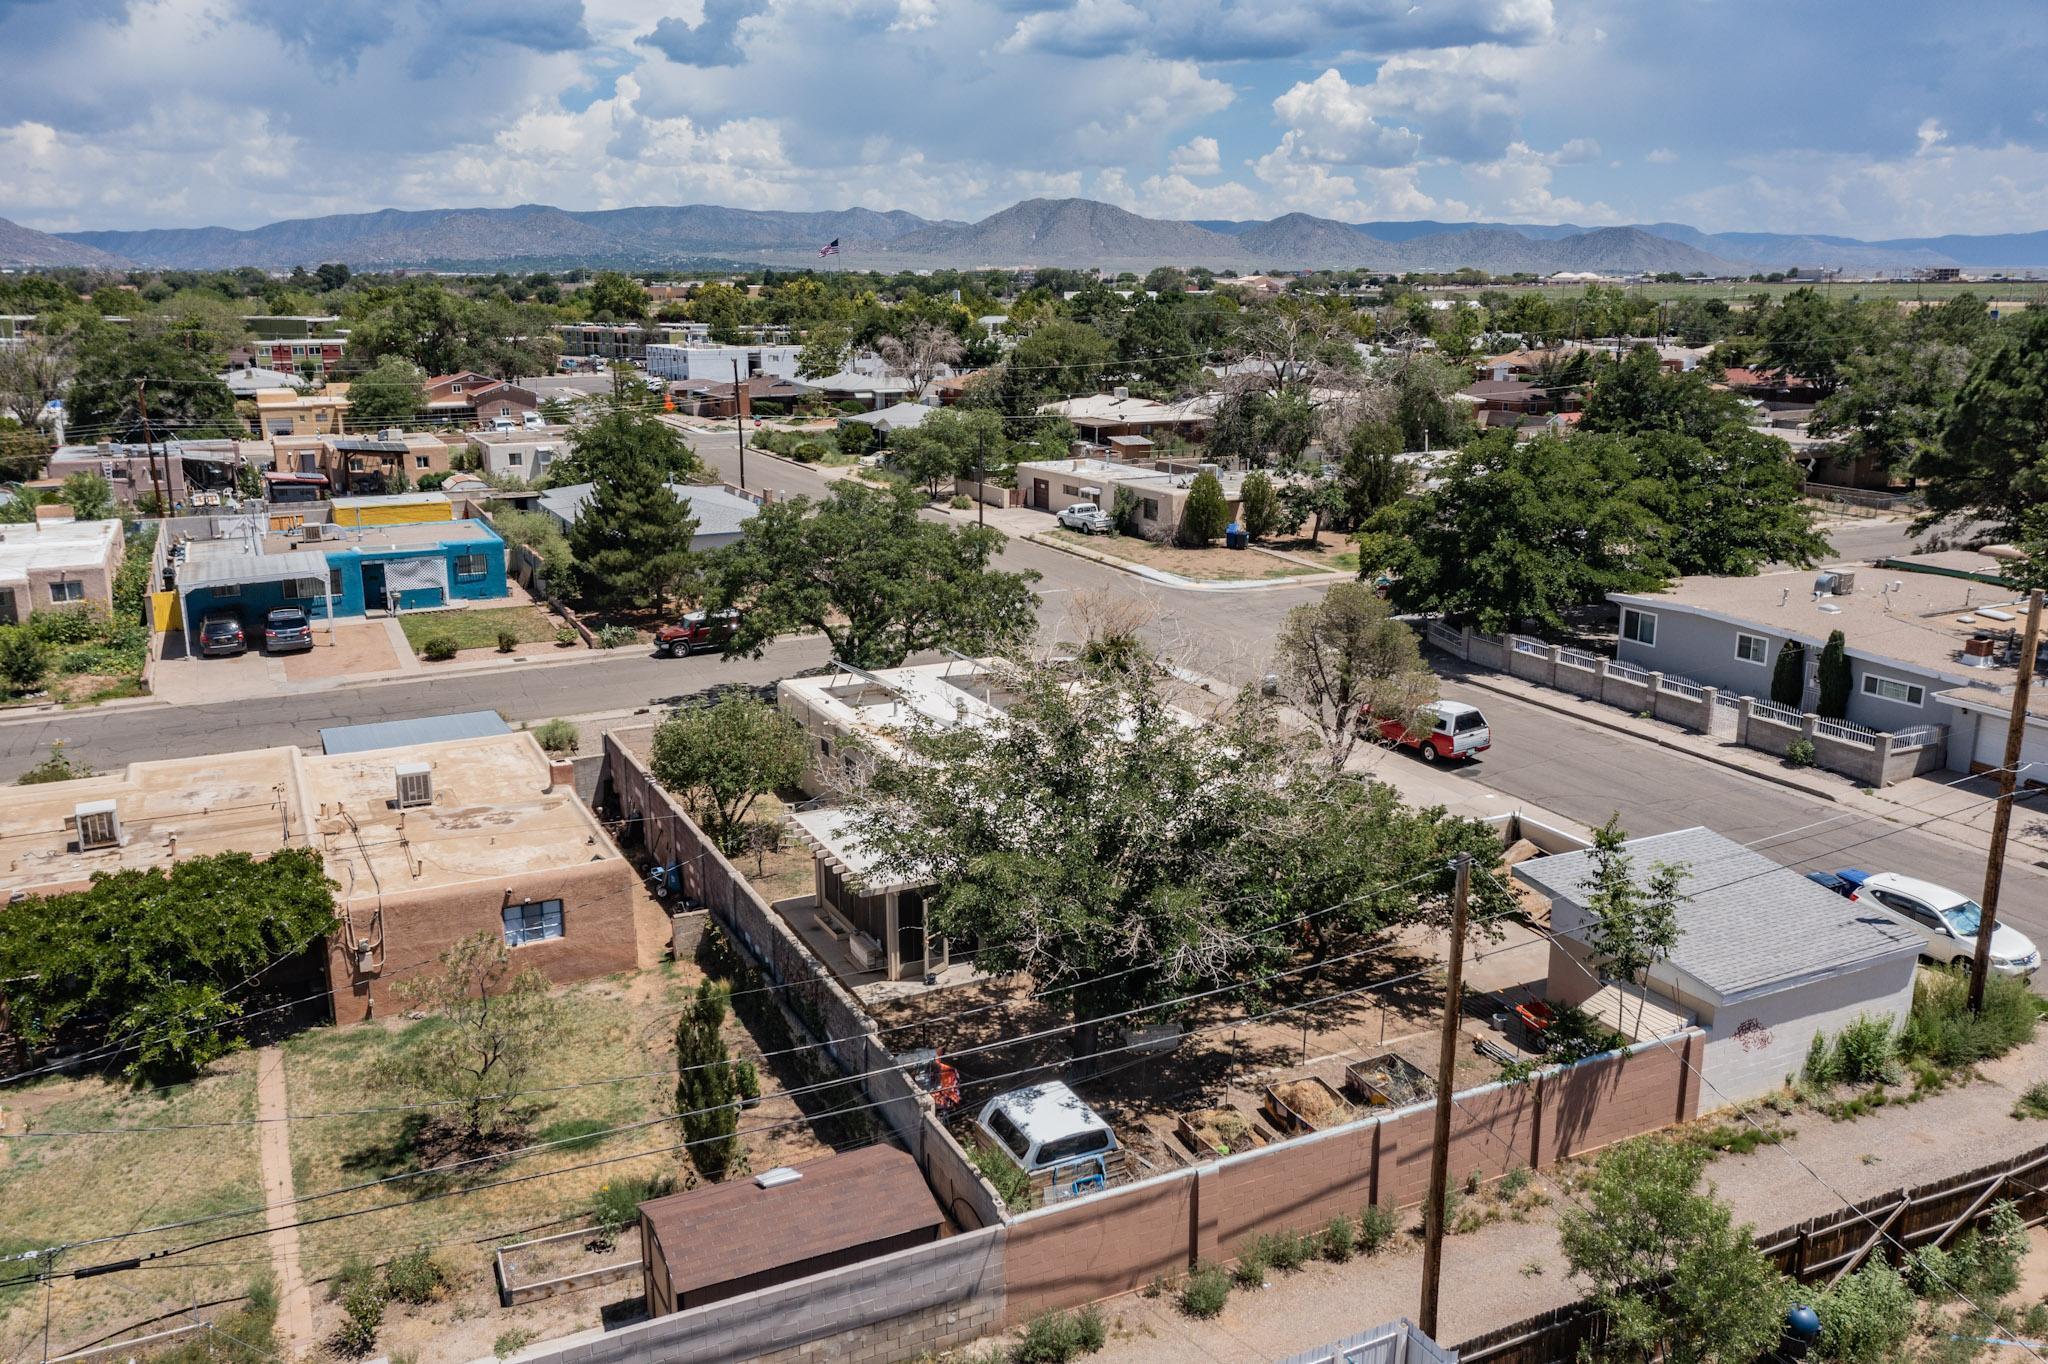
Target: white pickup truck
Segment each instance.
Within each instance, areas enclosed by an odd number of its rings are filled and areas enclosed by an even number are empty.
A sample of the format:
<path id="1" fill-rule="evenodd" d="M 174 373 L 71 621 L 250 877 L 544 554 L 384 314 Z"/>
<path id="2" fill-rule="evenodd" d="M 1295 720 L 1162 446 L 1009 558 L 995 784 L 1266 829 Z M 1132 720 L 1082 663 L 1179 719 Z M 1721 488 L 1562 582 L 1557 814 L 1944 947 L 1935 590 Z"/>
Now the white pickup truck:
<path id="1" fill-rule="evenodd" d="M 1115 523 L 1112 517 L 1095 503 L 1082 502 L 1070 505 L 1056 513 L 1056 519 L 1061 526 L 1088 534 L 1108 534 L 1113 532 Z"/>

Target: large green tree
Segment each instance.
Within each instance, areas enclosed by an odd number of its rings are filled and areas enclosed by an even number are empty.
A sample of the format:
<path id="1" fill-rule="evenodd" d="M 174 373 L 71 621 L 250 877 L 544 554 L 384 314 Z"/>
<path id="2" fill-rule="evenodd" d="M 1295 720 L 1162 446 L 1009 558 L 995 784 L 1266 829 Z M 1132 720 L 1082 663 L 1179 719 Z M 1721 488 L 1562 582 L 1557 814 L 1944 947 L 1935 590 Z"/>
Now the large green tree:
<path id="1" fill-rule="evenodd" d="M 617 271 L 601 271 L 582 292 L 592 320 L 619 323 L 641 322 L 646 318 L 649 308 L 649 297 L 645 288 L 632 278 Z"/>
<path id="2" fill-rule="evenodd" d="M 348 425 L 355 431 L 373 431 L 392 426 L 405 426 L 416 420 L 425 407 L 426 395 L 421 371 L 411 361 L 391 353 L 378 360 L 372 367 L 355 378 L 349 385 Z"/>
<path id="3" fill-rule="evenodd" d="M 741 626 L 727 645 L 728 656 L 759 653 L 778 633 L 809 627 L 825 634 L 839 660 L 865 667 L 896 667 L 912 652 L 944 647 L 975 654 L 1019 643 L 1034 629 L 1036 572 L 1012 573 L 993 568 L 1006 538 L 998 531 L 971 526 L 953 527 L 920 518 L 924 498 L 916 487 L 881 489 L 844 479 L 819 503 L 800 497 L 766 505 L 750 523 L 744 540 L 717 553 L 712 564 L 713 602 L 745 609 Z"/>
<path id="4" fill-rule="evenodd" d="M 740 832 L 756 800 L 765 793 L 796 785 L 801 777 L 806 744 L 799 728 L 776 708 L 740 691 L 730 692 L 713 704 L 681 708 L 656 728 L 652 743 L 650 770 L 661 785 L 681 799 L 691 816 L 712 839 L 728 851 L 738 850 Z"/>
<path id="5" fill-rule="evenodd" d="M 698 563 L 690 548 L 697 523 L 687 502 L 670 486 L 679 440 L 674 431 L 651 416 L 618 405 L 572 436 L 572 459 L 590 472 L 591 492 L 566 537 L 576 564 L 576 576 L 583 593 L 607 608 L 665 608 L 669 600 L 684 590 Z"/>
<path id="6" fill-rule="evenodd" d="M 77 438 L 141 441 L 146 429 L 152 440 L 245 434 L 244 425 L 236 412 L 234 395 L 218 377 L 226 362 L 225 348 L 196 333 L 146 329 L 123 332 L 95 324 L 79 341 L 76 376 L 67 395 L 67 423 Z"/>
<path id="7" fill-rule="evenodd" d="M 956 407 L 933 410 L 918 426 L 890 433 L 891 464 L 908 476 L 924 483 L 931 498 L 940 496 L 943 485 L 953 478 L 972 473 L 984 460 L 988 468 L 1001 469 L 1007 462 L 1004 424 L 1000 416 L 992 410 Z"/>
<path id="8" fill-rule="evenodd" d="M 1991 521 L 1993 534 L 2014 534 L 2028 510 L 2048 503 L 2048 310 L 2030 309 L 2003 330 L 1999 342 L 1977 360 L 1942 423 L 1938 445 L 1923 452 L 1918 463 L 1930 520 Z"/>
<path id="9" fill-rule="evenodd" d="M 1713 439 L 1724 427 L 1744 425 L 1746 416 L 1740 399 L 1730 392 L 1713 387 L 1706 374 L 1698 370 L 1679 373 L 1665 371 L 1655 349 L 1642 345 L 1600 375 L 1585 402 L 1580 430 L 1631 435 L 1646 432 L 1671 432 L 1704 441 Z"/>
<path id="10" fill-rule="evenodd" d="M 1653 431 L 1632 441 L 1643 505 L 1662 523 L 1656 535 L 1658 551 L 1673 572 L 1684 575 L 1748 576 L 1777 561 L 1806 567 L 1825 557 L 1832 547 L 1814 527 L 1813 511 L 1802 502 L 1802 475 L 1783 440 L 1744 426 L 1727 424 L 1707 439 L 1671 431 Z"/>

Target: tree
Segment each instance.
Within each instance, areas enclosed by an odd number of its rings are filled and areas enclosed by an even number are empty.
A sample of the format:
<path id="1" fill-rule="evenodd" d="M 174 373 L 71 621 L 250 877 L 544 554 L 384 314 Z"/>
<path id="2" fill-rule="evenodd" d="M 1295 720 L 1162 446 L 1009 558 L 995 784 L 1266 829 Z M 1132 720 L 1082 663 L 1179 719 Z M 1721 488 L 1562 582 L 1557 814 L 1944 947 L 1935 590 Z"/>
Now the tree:
<path id="1" fill-rule="evenodd" d="M 1673 432 L 1647 432 L 1630 443 L 1637 460 L 1637 488 L 1643 505 L 1661 524 L 1655 535 L 1659 556 L 1672 573 L 1683 575 L 1748 576 L 1777 561 L 1808 567 L 1830 553 L 1829 541 L 1814 529 L 1814 513 L 1803 501 L 1802 473 L 1783 440 L 1743 426 L 1724 426 L 1709 441 Z"/>
<path id="2" fill-rule="evenodd" d="M 184 1076 L 240 1046 L 241 992 L 268 967 L 310 949 L 334 928 L 333 888 L 318 852 L 287 847 L 259 861 L 241 851 L 188 858 L 170 867 L 96 874 L 86 891 L 22 899 L 0 914 L 0 979 L 5 979 L 11 1029 L 33 1048 L 64 1042 L 108 1048 L 127 1059 L 124 1069 L 131 1077 L 158 1080 Z"/>
<path id="3" fill-rule="evenodd" d="M 930 930 L 975 943 L 976 965 L 990 973 L 1029 972 L 1036 988 L 1062 990 L 1076 1023 L 1075 1053 L 1093 1051 L 1091 1019 L 1140 1007 L 1171 1017 L 1180 996 L 1226 984 L 1253 984 L 1312 940 L 1443 915 L 1451 885 L 1448 850 L 1477 847 L 1474 822 L 1405 809 L 1391 792 L 1299 763 L 1268 702 L 1250 694 L 1193 723 L 1167 701 L 1152 661 L 1075 671 L 1046 665 L 999 666 L 992 680 L 1009 698 L 1002 724 L 948 726 L 911 716 L 892 737 L 900 752 L 871 751 L 847 805 L 855 832 L 875 857 L 875 879 L 932 882 L 925 909 Z M 1485 861 L 1499 859 L 1497 836 Z"/>
<path id="4" fill-rule="evenodd" d="M 459 1109 L 466 1142 L 481 1147 L 498 1134 L 512 1106 L 511 1093 L 517 1090 L 544 1049 L 554 1041 L 562 1005 L 550 996 L 551 981 L 537 966 L 515 969 L 502 932 L 486 930 L 458 941 L 439 955 L 440 969 L 396 982 L 391 989 L 404 1011 L 425 1013 L 431 1017 L 409 1031 L 404 1044 L 378 1063 L 376 1077 L 391 1088 Z"/>
<path id="5" fill-rule="evenodd" d="M 654 606 L 662 609 L 683 587 L 697 565 L 689 547 L 697 524 L 688 504 L 670 487 L 680 441 L 674 432 L 656 418 L 616 405 L 597 421 L 573 434 L 571 459 L 592 471 L 591 492 L 567 535 L 583 591 L 608 608 Z"/>
<path id="6" fill-rule="evenodd" d="M 1338 481 L 1325 477 L 1306 477 L 1290 481 L 1280 492 L 1283 521 L 1297 529 L 1304 523 L 1309 523 L 1311 544 L 1320 545 L 1320 532 L 1327 522 L 1346 516 L 1348 505 L 1344 489 Z"/>
<path id="7" fill-rule="evenodd" d="M 1830 633 L 1819 657 L 1817 668 L 1818 695 L 1815 712 L 1820 716 L 1839 719 L 1845 717 L 1853 686 L 1844 633 L 1838 629 Z"/>
<path id="8" fill-rule="evenodd" d="M 1778 1340 L 1791 1287 L 1755 1247 L 1747 1226 L 1735 1227 L 1729 1207 L 1696 1187 L 1710 1153 L 1703 1145 L 1651 1136 L 1625 1141 L 1602 1155 L 1580 1198 L 1559 1215 L 1559 1238 L 1572 1275 L 1591 1284 L 1594 1300 L 1611 1315 L 1610 1345 L 1619 1358 L 1669 1361 L 1673 1364 L 1749 1364 Z"/>
<path id="9" fill-rule="evenodd" d="M 0 411 L 11 410 L 25 426 L 40 423 L 46 404 L 62 398 L 77 368 L 77 328 L 54 316 L 38 320 L 36 333 L 0 349 Z"/>
<path id="10" fill-rule="evenodd" d="M 1774 665 L 1770 688 L 1771 699 L 1778 704 L 1796 709 L 1803 708 L 1806 687 L 1805 666 L 1806 648 L 1800 641 L 1792 640 L 1782 645 Z"/>
<path id="11" fill-rule="evenodd" d="M 1285 696 L 1317 724 L 1331 768 L 1344 768 L 1360 737 L 1381 719 L 1395 719 L 1412 726 L 1420 707 L 1437 696 L 1436 678 L 1423 661 L 1414 631 L 1393 616 L 1387 603 L 1363 583 L 1345 583 L 1331 587 L 1320 601 L 1293 608 L 1285 617 L 1275 640 L 1274 661 Z"/>
<path id="12" fill-rule="evenodd" d="M 2048 503 L 2048 310 L 2029 309 L 2002 330 L 2000 342 L 1977 360 L 1942 422 L 1938 446 L 1922 453 L 1916 469 L 1924 480 L 1928 511 L 1921 524 L 1975 520 L 1991 521 L 1990 534 L 2001 536 L 2014 534 L 2027 510 Z"/>
<path id="13" fill-rule="evenodd" d="M 0 683 L 14 695 L 25 695 L 38 691 L 49 669 L 49 654 L 39 639 L 25 625 L 0 626 Z"/>
<path id="14" fill-rule="evenodd" d="M 1230 518 L 1229 508 L 1217 476 L 1209 470 L 1203 470 L 1191 483 L 1184 503 L 1178 535 L 1182 543 L 1191 546 L 1207 545 L 1223 533 Z"/>
<path id="15" fill-rule="evenodd" d="M 674 1096 L 687 1152 L 703 1178 L 715 1182 L 724 1178 L 740 1154 L 737 1130 L 742 1097 L 741 1064 L 731 1061 L 721 1030 L 727 1014 L 731 987 L 721 982 L 704 980 L 683 1012 L 675 1033 L 679 1076 Z"/>
<path id="16" fill-rule="evenodd" d="M 140 442 L 146 433 L 154 440 L 245 434 L 232 393 L 218 377 L 226 358 L 226 347 L 196 333 L 169 333 L 150 328 L 120 334 L 96 325 L 80 338 L 77 374 L 66 398 L 71 429 L 125 442 Z M 148 424 L 142 421 L 142 405 L 147 402 Z"/>
<path id="17" fill-rule="evenodd" d="M 1398 457 L 1402 453 L 1399 432 L 1389 422 L 1367 421 L 1353 425 L 1345 440 L 1336 479 L 1342 507 L 1336 512 L 1342 529 L 1354 529 L 1365 522 L 1373 513 L 1406 497 L 1412 482 L 1409 466 Z"/>
<path id="18" fill-rule="evenodd" d="M 649 307 L 649 293 L 635 280 L 617 271 L 601 271 L 585 289 L 583 295 L 588 304 L 590 317 L 596 321 L 627 323 L 645 321 Z"/>
<path id="19" fill-rule="evenodd" d="M 1442 467 L 1437 488 L 1380 508 L 1358 533 L 1361 572 L 1369 575 L 1383 568 L 1394 574 L 1393 600 L 1403 611 L 1436 611 L 1471 621 L 1488 631 L 1516 628 L 1527 619 L 1561 631 L 1568 611 L 1603 599 L 1609 591 L 1646 591 L 1663 583 L 1670 566 L 1656 554 L 1661 523 L 1643 504 L 1651 491 L 1642 485 L 1634 453 L 1623 438 L 1586 434 L 1565 438 L 1546 435 L 1522 444 L 1503 431 L 1474 440 Z"/>
<path id="20" fill-rule="evenodd" d="M 1676 910 L 1687 898 L 1682 889 L 1688 869 L 1682 864 L 1656 863 L 1644 880 L 1638 882 L 1632 856 L 1624 850 L 1627 838 L 1614 815 L 1596 833 L 1590 854 L 1592 869 L 1581 890 L 1590 919 L 1584 940 L 1604 972 L 1624 982 L 1638 982 L 1644 990 L 1637 1009 L 1638 1031 L 1649 985 L 1648 970 L 1668 958 L 1680 935 Z M 1616 1030 L 1628 1027 L 1617 1002 Z"/>
<path id="21" fill-rule="evenodd" d="M 88 471 L 82 471 L 66 477 L 59 491 L 59 500 L 70 507 L 74 518 L 80 521 L 91 521 L 109 519 L 114 515 L 115 509 L 111 484 L 104 476 Z"/>
<path id="22" fill-rule="evenodd" d="M 1000 368 L 989 395 L 1004 412 L 1015 417 L 1029 416 L 1048 401 L 1096 391 L 1110 358 L 1110 342 L 1095 328 L 1057 317 L 1038 326 L 1019 339 Z"/>
<path id="23" fill-rule="evenodd" d="M 723 849 L 736 850 L 739 831 L 760 795 L 796 784 L 801 776 L 807 745 L 796 724 L 774 707 L 735 690 L 713 704 L 681 708 L 655 729 L 650 770 L 663 787 L 680 798 L 693 819 Z"/>
<path id="24" fill-rule="evenodd" d="M 1844 365 L 1852 355 L 1868 349 L 1873 336 L 1873 318 L 1863 305 L 1853 300 L 1836 302 L 1808 285 L 1787 293 L 1777 307 L 1767 310 L 1757 322 L 1763 357 L 1770 366 L 1784 374 L 1802 379 L 1825 395 L 1833 392 L 1842 382 Z"/>
<path id="25" fill-rule="evenodd" d="M 845 369 L 851 341 L 851 332 L 842 323 L 822 322 L 811 327 L 805 334 L 804 344 L 798 358 L 797 375 L 799 379 L 819 379 L 836 375 Z"/>
<path id="26" fill-rule="evenodd" d="M 1006 540 L 999 531 L 973 526 L 954 527 L 920 519 L 924 498 L 914 486 L 883 490 L 845 479 L 819 504 L 800 497 L 768 504 L 750 521 L 745 539 L 714 556 L 712 604 L 746 611 L 727 648 L 727 657 L 758 654 L 780 632 L 808 628 L 824 633 L 840 661 L 868 668 L 897 667 L 911 652 L 946 647 L 970 654 L 1001 650 L 1030 637 L 1036 572 L 1009 573 L 991 567 Z"/>
<path id="27" fill-rule="evenodd" d="M 939 497 L 943 483 L 981 467 L 1001 467 L 1006 462 L 1003 424 L 998 413 L 984 409 L 943 408 L 935 410 L 914 428 L 890 433 L 891 464 L 905 474 L 924 483 L 930 497 Z"/>
<path id="28" fill-rule="evenodd" d="M 1701 370 L 1673 374 L 1664 369 L 1655 349 L 1642 344 L 1599 377 L 1585 403 L 1580 430 L 1629 435 L 1645 432 L 1673 432 L 1704 441 L 1712 438 L 1725 427 L 1746 425 L 1742 401 L 1732 393 L 1714 388 Z"/>
<path id="29" fill-rule="evenodd" d="M 1256 471 L 1246 476 L 1241 489 L 1240 520 L 1249 539 L 1255 542 L 1266 538 L 1282 527 L 1284 515 L 1276 488 L 1270 476 L 1263 471 Z"/>
<path id="30" fill-rule="evenodd" d="M 396 354 L 388 354 L 348 384 L 348 419 L 350 426 L 359 431 L 372 431 L 411 424 L 425 408 L 426 398 L 423 374 L 412 362 Z"/>
<path id="31" fill-rule="evenodd" d="M 884 335 L 876 340 L 876 349 L 891 373 L 902 375 L 911 382 L 911 399 L 916 401 L 942 372 L 960 359 L 961 345 L 958 335 L 935 321 L 920 321 L 905 329 L 903 337 Z"/>

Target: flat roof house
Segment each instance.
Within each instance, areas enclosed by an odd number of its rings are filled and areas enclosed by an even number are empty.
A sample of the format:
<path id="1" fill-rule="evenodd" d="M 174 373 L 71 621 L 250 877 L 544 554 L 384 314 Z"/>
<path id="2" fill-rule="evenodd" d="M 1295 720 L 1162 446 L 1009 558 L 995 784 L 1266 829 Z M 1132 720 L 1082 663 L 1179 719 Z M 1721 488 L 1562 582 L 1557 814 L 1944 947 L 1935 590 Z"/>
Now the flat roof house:
<path id="1" fill-rule="evenodd" d="M 1846 720 L 1874 731 L 1894 733 L 1946 726 L 1940 755 L 1952 771 L 1981 771 L 2001 766 L 2026 598 L 2000 575 L 2001 561 L 1976 553 L 1956 551 L 1811 571 L 1791 570 L 1745 578 L 1688 577 L 1657 593 L 1610 593 L 1620 612 L 1619 657 L 1625 662 L 1739 695 L 1767 698 L 1779 654 L 1789 640 L 1805 645 L 1807 686 L 1800 709 L 1810 711 L 1818 698 L 1817 659 L 1831 631 L 1843 631 L 1852 676 Z M 2029 715 L 2023 761 L 2041 764 L 2025 776 L 2048 781 L 2048 713 Z"/>
<path id="2" fill-rule="evenodd" d="M 1170 433 L 1191 439 L 1198 438 L 1212 425 L 1218 401 L 1211 395 L 1168 404 L 1130 395 L 1126 389 L 1119 388 L 1108 394 L 1087 395 L 1045 404 L 1038 409 L 1041 414 L 1063 417 L 1072 423 L 1085 441 L 1101 445 L 1114 435 L 1154 437 Z"/>
<path id="3" fill-rule="evenodd" d="M 1868 1016 L 1902 1023 L 1910 1007 L 1921 937 L 1884 911 L 1832 893 L 1769 858 L 1704 827 L 1628 840 L 1634 882 L 1644 890 L 1659 863 L 1683 867 L 1678 940 L 1668 959 L 1649 968 L 1646 983 L 1605 980 L 1586 942 L 1591 916 L 1586 906 L 1594 864 L 1591 850 L 1540 857 L 1514 865 L 1512 875 L 1549 899 L 1552 932 L 1547 994 L 1553 1002 L 1587 1007 L 1609 1026 L 1630 1033 L 1640 1001 L 1672 1031 L 1694 1019 L 1707 1036 L 1699 1107 L 1704 1111 L 1768 1094 L 1799 1070 L 1812 1040 Z"/>
<path id="4" fill-rule="evenodd" d="M 1024 494 L 1024 505 L 1052 513 L 1078 502 L 1091 502 L 1113 513 L 1118 489 L 1129 489 L 1137 499 L 1137 517 L 1141 530 L 1171 535 L 1180 525 L 1190 486 L 1204 467 L 1217 475 L 1232 520 L 1238 517 L 1245 473 L 1209 466 L 1159 462 L 1124 462 L 1087 457 L 1069 459 L 1024 461 L 1015 466 L 1016 487 Z"/>
<path id="5" fill-rule="evenodd" d="M 698 525 L 690 543 L 695 550 L 709 550 L 734 543 L 743 537 L 747 523 L 757 514 L 760 505 L 752 499 L 719 486 L 670 483 L 668 489 L 688 506 Z M 542 490 L 539 508 L 554 518 L 565 531 L 572 526 L 590 500 L 594 484 L 580 483 Z"/>
<path id="6" fill-rule="evenodd" d="M 265 436 L 298 436 L 340 434 L 344 431 L 349 403 L 346 383 L 336 383 L 311 392 L 285 388 L 260 390 L 255 394 L 258 428 Z"/>
<path id="7" fill-rule="evenodd" d="M 338 889 L 326 967 L 337 1022 L 353 1022 L 388 1009 L 390 984 L 432 964 L 440 950 L 483 929 L 503 934 L 519 960 L 537 965 L 558 982 L 629 970 L 637 964 L 636 874 L 575 791 L 568 764 L 551 761 L 528 732 L 433 740 L 433 720 L 415 722 L 415 742 L 331 756 L 284 747 L 131 764 L 119 772 L 25 788 L 0 804 L 0 839 L 10 851 L 0 866 L 0 896 L 53 894 L 83 888 L 95 872 L 168 866 L 179 859 L 236 850 L 260 856 L 292 846 L 317 849 Z M 111 810 L 82 836 L 77 813 L 86 805 Z"/>
<path id="8" fill-rule="evenodd" d="M 646 369 L 649 375 L 675 381 L 689 380 L 732 383 L 736 370 L 741 379 L 756 377 L 795 380 L 802 347 L 795 345 L 727 345 L 654 343 L 645 348 Z"/>
<path id="9" fill-rule="evenodd" d="M 524 429 L 510 432 L 488 431 L 469 432 L 466 437 L 469 449 L 475 453 L 485 473 L 492 476 L 539 480 L 552 463 L 569 453 L 568 426 L 551 425 L 535 429 Z"/>
<path id="10" fill-rule="evenodd" d="M 19 624 L 39 611 L 89 605 L 111 610 L 111 589 L 124 555 L 122 523 L 114 519 L 90 521 L 40 519 L 31 522 L 0 524 L 0 625 Z"/>

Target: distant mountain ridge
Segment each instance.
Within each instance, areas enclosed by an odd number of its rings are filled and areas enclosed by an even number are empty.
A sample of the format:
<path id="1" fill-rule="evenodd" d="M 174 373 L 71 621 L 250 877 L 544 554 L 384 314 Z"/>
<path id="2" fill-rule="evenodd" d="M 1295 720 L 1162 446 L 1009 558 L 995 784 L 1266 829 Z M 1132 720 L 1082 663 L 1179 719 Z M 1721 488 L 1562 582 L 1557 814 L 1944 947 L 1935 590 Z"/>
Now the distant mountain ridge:
<path id="1" fill-rule="evenodd" d="M 809 212 L 745 209 L 703 204 L 579 211 L 534 204 L 513 207 L 394 210 L 281 221 L 253 229 L 202 228 L 38 233 L 0 221 L 0 263 L 18 267 L 81 265 L 214 269 L 250 265 L 274 270 L 338 260 L 359 268 L 510 269 L 573 264 L 651 266 L 720 261 L 858 269 L 1066 266 L 1144 269 L 1163 264 L 1242 270 L 1318 268 L 1553 273 L 1744 273 L 1800 267 L 1869 268 L 1955 265 L 2022 269 L 2048 267 L 2048 232 L 1863 241 L 1839 236 L 1745 232 L 1709 233 L 1671 222 L 1592 228 L 1574 224 L 1412 221 L 1347 223 L 1296 212 L 1256 221 L 1151 219 L 1097 200 L 1029 199 L 972 223 L 864 208 Z M 821 260 L 816 251 L 836 238 L 841 255 Z"/>

